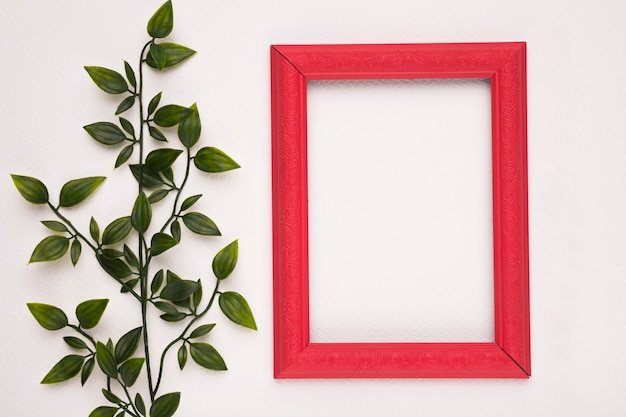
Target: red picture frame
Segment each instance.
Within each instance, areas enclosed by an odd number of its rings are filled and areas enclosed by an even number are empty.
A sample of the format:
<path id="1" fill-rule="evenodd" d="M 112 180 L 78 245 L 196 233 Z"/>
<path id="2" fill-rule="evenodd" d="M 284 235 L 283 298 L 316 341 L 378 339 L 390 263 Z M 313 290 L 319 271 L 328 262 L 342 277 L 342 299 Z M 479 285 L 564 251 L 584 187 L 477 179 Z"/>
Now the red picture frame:
<path id="1" fill-rule="evenodd" d="M 271 47 L 273 212 L 274 322 L 274 378 L 528 378 L 530 374 L 530 332 L 529 317 L 526 113 L 526 44 L 522 42 L 503 43 L 350 45 L 275 45 Z M 311 343 L 309 335 L 309 298 L 307 154 L 307 80 L 420 79 L 424 78 L 487 78 L 491 80 L 494 283 L 494 342 L 412 343 Z"/>

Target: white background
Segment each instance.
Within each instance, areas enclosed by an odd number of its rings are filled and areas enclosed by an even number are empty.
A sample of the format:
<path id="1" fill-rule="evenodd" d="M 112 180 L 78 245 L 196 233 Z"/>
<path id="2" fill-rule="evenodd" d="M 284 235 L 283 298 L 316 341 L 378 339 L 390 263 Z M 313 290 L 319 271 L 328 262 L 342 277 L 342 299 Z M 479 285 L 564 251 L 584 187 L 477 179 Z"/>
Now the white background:
<path id="1" fill-rule="evenodd" d="M 429 1 L 417 0 L 212 2 L 175 1 L 175 29 L 171 40 L 191 46 L 200 52 L 183 67 L 163 75 L 147 77 L 151 94 L 164 90 L 164 101 L 189 105 L 197 101 L 203 120 L 203 144 L 224 148 L 244 168 L 221 176 L 194 176 L 189 189 L 206 194 L 197 207 L 214 218 L 224 233 L 223 239 L 203 239 L 184 234 L 188 244 L 162 256 L 186 277 L 208 277 L 212 254 L 233 239 L 240 238 L 240 262 L 227 287 L 245 294 L 254 311 L 260 331 L 255 333 L 234 327 L 214 315 L 219 322 L 210 339 L 228 360 L 229 372 L 213 373 L 191 366 L 181 374 L 170 357 L 163 391 L 183 391 L 179 415 L 264 416 L 451 416 L 620 416 L 626 413 L 623 391 L 626 386 L 624 275 L 626 240 L 626 140 L 626 61 L 624 57 L 626 4 L 619 1 Z M 292 43 L 371 43 L 472 42 L 480 41 L 528 41 L 528 86 L 532 339 L 533 377 L 529 380 L 347 380 L 275 381 L 272 377 L 271 227 L 269 45 Z M 117 336 L 140 323 L 132 306 L 86 255 L 75 269 L 67 261 L 26 266 L 32 247 L 47 234 L 38 221 L 51 218 L 45 209 L 26 204 L 12 187 L 9 172 L 44 178 L 54 198 L 67 179 L 103 174 L 109 178 L 94 197 L 80 209 L 68 211 L 84 229 L 92 213 L 103 224 L 129 212 L 134 190 L 126 184 L 126 172 L 111 172 L 115 154 L 89 139 L 81 126 L 100 120 L 110 120 L 118 101 L 97 90 L 82 68 L 86 64 L 122 69 L 122 58 L 134 63 L 145 38 L 145 23 L 161 2 L 89 1 L 0 1 L 0 29 L 3 41 L 0 78 L 3 149 L 0 174 L 2 257 L 2 339 L 0 351 L 0 397 L 5 415 L 24 416 L 55 415 L 84 416 L 104 401 L 98 391 L 103 380 L 95 375 L 82 390 L 77 380 L 51 387 L 37 384 L 49 368 L 68 351 L 59 337 L 38 327 L 24 305 L 33 300 L 58 305 L 70 313 L 76 304 L 88 298 L 112 298 L 100 328 L 100 337 Z M 166 329 L 153 339 L 157 344 L 167 341 Z M 378 137 L 366 137 L 368 143 L 380 145 Z"/>

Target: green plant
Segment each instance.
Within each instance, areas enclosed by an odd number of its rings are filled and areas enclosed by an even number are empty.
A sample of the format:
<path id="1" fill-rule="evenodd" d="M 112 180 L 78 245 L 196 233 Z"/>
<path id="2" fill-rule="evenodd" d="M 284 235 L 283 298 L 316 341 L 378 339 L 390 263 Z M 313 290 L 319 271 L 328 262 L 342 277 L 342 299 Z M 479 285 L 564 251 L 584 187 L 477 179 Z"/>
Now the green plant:
<path id="1" fill-rule="evenodd" d="M 112 220 L 102 229 L 92 216 L 87 233 L 80 231 L 68 217 L 65 209 L 79 204 L 88 198 L 106 179 L 100 176 L 75 179 L 64 184 L 60 191 L 58 203 L 54 204 L 44 183 L 34 177 L 11 175 L 20 194 L 30 203 L 47 205 L 57 219 L 41 222 L 54 233 L 44 238 L 34 249 L 29 262 L 54 261 L 69 253 L 72 264 L 78 263 L 84 246 L 91 250 L 101 268 L 121 286 L 121 292 L 133 297 L 140 308 L 142 325 L 129 331 L 116 340 L 98 340 L 91 330 L 98 324 L 108 304 L 109 299 L 93 299 L 82 302 L 75 308 L 76 322 L 71 321 L 61 308 L 41 303 L 28 303 L 28 309 L 43 328 L 53 331 L 64 329 L 73 333 L 62 338 L 76 352 L 62 358 L 43 378 L 42 384 L 62 382 L 80 375 L 81 384 L 85 384 L 95 368 L 100 369 L 106 377 L 106 386 L 101 390 L 108 404 L 92 410 L 90 417 L 134 416 L 169 417 L 177 411 L 181 392 L 159 394 L 166 356 L 177 348 L 177 360 L 181 370 L 185 367 L 189 355 L 196 364 L 212 370 L 227 370 L 223 358 L 211 344 L 200 340 L 214 329 L 215 323 L 201 323 L 217 299 L 220 309 L 228 319 L 239 325 L 256 330 L 256 323 L 246 300 L 236 292 L 219 290 L 220 283 L 231 275 L 238 261 L 238 240 L 229 243 L 214 256 L 212 263 L 215 285 L 207 301 L 203 294 L 202 280 L 184 279 L 168 268 L 151 271 L 153 259 L 177 245 L 181 239 L 181 223 L 197 235 L 220 236 L 219 228 L 208 216 L 190 209 L 201 198 L 200 194 L 191 195 L 184 191 L 193 166 L 202 172 L 215 173 L 240 168 L 234 160 L 217 148 L 205 147 L 195 150 L 201 134 L 201 121 L 196 103 L 188 107 L 174 104 L 160 105 L 162 93 L 157 94 L 146 104 L 144 98 L 144 67 L 148 66 L 160 72 L 181 63 L 196 53 L 189 47 L 162 41 L 173 29 L 172 1 L 166 1 L 150 19 L 146 28 L 151 39 L 141 49 L 137 76 L 131 65 L 124 60 L 124 75 L 113 70 L 95 66 L 84 67 L 98 87 L 107 93 L 125 96 L 115 111 L 116 116 L 133 108 L 138 114 L 138 128 L 121 115 L 116 123 L 104 121 L 83 126 L 87 133 L 98 142 L 109 147 L 121 146 L 114 168 L 127 164 L 137 186 L 137 198 L 129 204 L 129 215 Z M 183 329 L 156 357 L 150 344 L 148 309 L 160 310 L 160 318 L 167 322 L 177 322 Z M 168 200 L 172 210 L 165 208 L 166 219 L 159 225 L 153 217 L 153 205 L 164 205 Z M 172 147 L 167 140 L 167 128 L 176 128 L 181 147 Z M 173 165 L 184 160 L 182 179 L 177 181 Z M 133 384 L 144 371 L 148 385 L 142 390 Z M 146 139 L 148 135 L 153 139 L 149 153 Z"/>

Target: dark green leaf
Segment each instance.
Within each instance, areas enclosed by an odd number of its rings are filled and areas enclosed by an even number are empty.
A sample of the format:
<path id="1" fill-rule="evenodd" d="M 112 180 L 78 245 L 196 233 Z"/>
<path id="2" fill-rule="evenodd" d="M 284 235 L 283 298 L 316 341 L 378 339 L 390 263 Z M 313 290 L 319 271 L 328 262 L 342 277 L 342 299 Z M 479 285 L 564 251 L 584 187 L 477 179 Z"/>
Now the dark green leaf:
<path id="1" fill-rule="evenodd" d="M 192 111 L 190 115 L 179 124 L 178 129 L 178 135 L 181 142 L 185 147 L 190 148 L 195 145 L 198 141 L 201 133 L 201 124 L 198 110 L 195 102 L 190 108 Z"/>
<path id="2" fill-rule="evenodd" d="M 116 160 L 115 164 L 115 168 L 119 167 L 123 164 L 128 161 L 128 159 L 132 156 L 134 148 L 134 146 L 132 145 L 128 145 L 121 150 Z"/>
<path id="3" fill-rule="evenodd" d="M 173 28 L 173 9 L 171 1 L 169 0 L 158 9 L 150 19 L 147 26 L 147 31 L 150 36 L 154 38 L 163 38 L 169 35 Z"/>
<path id="4" fill-rule="evenodd" d="M 193 308 L 197 308 L 199 306 L 202 299 L 203 292 L 201 282 L 198 278 L 197 282 L 199 286 L 198 290 L 196 290 L 192 296 L 192 304 Z"/>
<path id="5" fill-rule="evenodd" d="M 108 258 L 103 255 L 99 254 L 97 258 L 100 263 L 105 271 L 115 278 L 122 279 L 129 276 L 133 273 L 130 268 L 126 263 L 119 259 L 112 259 Z"/>
<path id="6" fill-rule="evenodd" d="M 178 149 L 163 148 L 161 149 L 153 150 L 147 155 L 145 163 L 148 168 L 153 171 L 160 172 L 165 170 L 171 166 L 183 151 Z"/>
<path id="7" fill-rule="evenodd" d="M 38 303 L 27 303 L 27 306 L 31 313 L 37 321 L 44 329 L 51 330 L 58 330 L 68 326 L 68 320 L 66 315 L 60 308 L 50 305 Z"/>
<path id="8" fill-rule="evenodd" d="M 138 392 L 135 397 L 135 405 L 138 411 L 144 416 L 146 415 L 146 410 L 145 403 L 142 397 Z"/>
<path id="9" fill-rule="evenodd" d="M 161 268 L 155 275 L 151 283 L 151 290 L 152 294 L 156 293 L 161 287 L 163 282 L 164 274 L 163 270 Z"/>
<path id="10" fill-rule="evenodd" d="M 136 88 L 136 79 L 135 74 L 132 68 L 128 62 L 124 61 L 125 70 L 126 76 L 128 80 L 132 87 Z"/>
<path id="11" fill-rule="evenodd" d="M 182 218 L 184 223 L 192 232 L 203 235 L 216 236 L 220 236 L 221 234 L 218 228 L 214 222 L 209 218 L 205 215 L 197 212 L 191 212 L 186 214 Z"/>
<path id="12" fill-rule="evenodd" d="M 101 67 L 95 66 L 84 66 L 85 69 L 96 85 L 104 91 L 110 94 L 120 94 L 128 91 L 128 86 L 123 76 L 116 71 Z"/>
<path id="13" fill-rule="evenodd" d="M 115 259 L 123 257 L 123 252 L 116 249 L 107 248 L 102 250 L 102 255 L 107 258 L 111 259 Z"/>
<path id="14" fill-rule="evenodd" d="M 162 127 L 170 127 L 174 126 L 178 124 L 188 117 L 193 111 L 189 108 L 174 104 L 168 105 L 162 107 L 157 110 L 154 116 L 154 120 L 156 124 Z"/>
<path id="15" fill-rule="evenodd" d="M 71 347 L 77 349 L 88 349 L 88 347 L 86 343 L 82 340 L 76 337 L 70 336 L 66 336 L 62 339 Z"/>
<path id="16" fill-rule="evenodd" d="M 169 303 L 157 301 L 153 303 L 155 307 L 164 312 L 170 314 L 176 314 L 180 313 L 176 308 L 176 307 Z"/>
<path id="17" fill-rule="evenodd" d="M 113 343 L 111 338 L 110 337 L 107 341 L 106 346 L 111 352 L 115 352 L 114 351 Z"/>
<path id="18" fill-rule="evenodd" d="M 156 256 L 168 250 L 174 246 L 178 244 L 178 240 L 167 234 L 163 233 L 157 233 L 152 236 L 151 242 L 150 253 L 152 256 Z"/>
<path id="19" fill-rule="evenodd" d="M 52 221 L 41 221 L 42 224 L 51 230 L 58 232 L 68 232 L 68 230 L 66 226 L 62 223 L 58 221 L 50 220 Z"/>
<path id="20" fill-rule="evenodd" d="M 174 66 L 184 61 L 196 53 L 197 52 L 185 46 L 173 43 L 168 43 L 164 42 L 159 44 L 163 48 L 165 52 L 166 57 L 165 68 L 169 68 Z M 149 66 L 153 68 L 158 68 L 151 56 L 147 56 L 146 62 Z"/>
<path id="21" fill-rule="evenodd" d="M 48 202 L 49 195 L 46 186 L 38 179 L 31 177 L 11 174 L 12 179 L 20 194 L 29 202 L 35 204 L 44 204 Z"/>
<path id="22" fill-rule="evenodd" d="M 164 70 L 166 63 L 166 53 L 164 49 L 159 45 L 153 42 L 150 46 L 149 53 L 158 70 Z"/>
<path id="23" fill-rule="evenodd" d="M 141 369 L 144 363 L 144 358 L 132 358 L 123 363 L 120 367 L 119 371 L 123 382 L 129 387 L 133 385 L 137 379 L 141 371 Z"/>
<path id="24" fill-rule="evenodd" d="M 237 264 L 238 256 L 238 240 L 235 240 L 218 252 L 214 258 L 212 264 L 212 268 L 215 275 L 218 279 L 225 279 L 231 274 Z"/>
<path id="25" fill-rule="evenodd" d="M 116 110 L 115 115 L 118 115 L 130 109 L 134 105 L 135 101 L 135 96 L 130 96 L 126 97 L 119 105 Z"/>
<path id="26" fill-rule="evenodd" d="M 120 124 L 125 132 L 132 136 L 133 137 L 135 137 L 135 132 L 134 125 L 128 120 L 122 117 L 119 117 Z"/>
<path id="27" fill-rule="evenodd" d="M 176 220 L 173 222 L 172 223 L 170 228 L 172 236 L 172 237 L 178 241 L 180 241 L 181 237 L 181 230 L 180 223 Z"/>
<path id="28" fill-rule="evenodd" d="M 181 206 L 181 211 L 184 211 L 192 207 L 202 196 L 202 194 L 197 194 L 199 195 L 194 195 L 189 197 L 184 200 Z"/>
<path id="29" fill-rule="evenodd" d="M 45 238 L 37 245 L 32 254 L 29 263 L 48 261 L 56 260 L 63 256 L 67 251 L 69 247 L 69 239 L 63 236 L 53 235 Z"/>
<path id="30" fill-rule="evenodd" d="M 193 281 L 187 280 L 173 280 L 166 285 L 163 289 L 160 295 L 161 298 L 166 300 L 173 301 L 181 301 L 186 299 L 190 297 L 199 287 L 198 283 Z"/>
<path id="31" fill-rule="evenodd" d="M 130 247 L 128 245 L 124 244 L 123 249 L 124 257 L 127 263 L 131 266 L 137 268 L 139 267 L 139 262 L 137 257 Z"/>
<path id="32" fill-rule="evenodd" d="M 123 284 L 121 289 L 120 291 L 121 293 L 125 293 L 129 292 L 138 284 L 140 279 L 139 278 L 135 278 L 127 281 Z"/>
<path id="33" fill-rule="evenodd" d="M 96 299 L 83 302 L 78 305 L 76 309 L 76 315 L 82 328 L 89 329 L 96 326 L 101 318 L 108 304 L 109 299 Z"/>
<path id="34" fill-rule="evenodd" d="M 178 281 L 181 281 L 182 279 L 180 276 L 173 272 L 169 270 L 167 272 L 167 281 L 166 279 L 167 284 Z"/>
<path id="35" fill-rule="evenodd" d="M 195 166 L 202 171 L 212 173 L 218 173 L 240 168 L 240 165 L 235 162 L 235 161 L 222 151 L 213 147 L 204 147 L 198 151 L 194 159 Z"/>
<path id="36" fill-rule="evenodd" d="M 235 292 L 225 292 L 219 295 L 219 304 L 220 308 L 225 315 L 233 322 L 242 326 L 253 330 L 257 330 L 257 328 L 253 315 L 249 306 L 245 299 L 239 294 Z"/>
<path id="37" fill-rule="evenodd" d="M 75 266 L 77 263 L 80 257 L 82 249 L 82 245 L 78 239 L 76 239 L 72 242 L 70 252 L 72 264 Z"/>
<path id="38" fill-rule="evenodd" d="M 160 101 L 162 94 L 162 92 L 160 92 L 152 98 L 149 103 L 148 108 L 148 116 L 152 114 L 156 109 Z"/>
<path id="39" fill-rule="evenodd" d="M 202 325 L 192 331 L 189 337 L 190 338 L 197 338 L 203 336 L 207 334 L 214 328 L 216 324 L 212 323 L 213 324 L 208 324 Z"/>
<path id="40" fill-rule="evenodd" d="M 122 402 L 122 400 L 113 393 L 110 391 L 103 388 L 102 391 L 103 394 L 106 399 L 110 402 L 116 404 L 118 404 Z"/>
<path id="41" fill-rule="evenodd" d="M 86 361 L 82 369 L 81 376 L 81 385 L 85 386 L 84 385 L 92 373 L 94 368 L 95 360 L 93 357 Z"/>
<path id="42" fill-rule="evenodd" d="M 142 178 L 142 184 L 144 188 L 154 188 L 162 186 L 164 182 L 158 173 L 151 170 L 144 165 L 141 176 Z M 139 181 L 140 175 L 140 165 L 130 165 L 131 172 L 132 172 L 134 177 Z"/>
<path id="43" fill-rule="evenodd" d="M 50 384 L 65 381 L 77 375 L 83 365 L 84 357 L 80 355 L 68 355 L 63 358 L 56 364 L 53 367 L 43 379 L 40 384 Z"/>
<path id="44" fill-rule="evenodd" d="M 98 225 L 94 217 L 91 217 L 90 223 L 89 227 L 90 235 L 94 241 L 98 242 L 99 240 L 100 234 L 100 230 Z"/>
<path id="45" fill-rule="evenodd" d="M 115 407 L 105 406 L 100 406 L 95 409 L 90 413 L 88 417 L 114 417 L 119 408 Z"/>
<path id="46" fill-rule="evenodd" d="M 158 129 L 152 126 L 149 126 L 149 132 L 150 136 L 156 140 L 163 142 L 167 142 L 167 139 L 162 132 Z"/>
<path id="47" fill-rule="evenodd" d="M 126 216 L 117 219 L 110 223 L 105 229 L 102 236 L 102 244 L 106 245 L 110 245 L 122 241 L 129 234 L 132 229 L 131 219 L 130 216 Z"/>
<path id="48" fill-rule="evenodd" d="M 187 350 L 185 344 L 182 344 L 179 349 L 177 355 L 178 363 L 181 370 L 183 370 L 184 367 L 187 361 L 188 355 Z"/>
<path id="49" fill-rule="evenodd" d="M 180 392 L 175 392 L 166 394 L 156 399 L 153 403 L 150 409 L 149 417 L 171 417 L 176 411 L 179 405 L 180 399 Z"/>
<path id="50" fill-rule="evenodd" d="M 126 140 L 126 136 L 122 130 L 116 125 L 110 122 L 97 122 L 83 127 L 92 138 L 105 145 L 113 145 L 118 144 Z"/>
<path id="51" fill-rule="evenodd" d="M 128 332 L 121 337 L 117 344 L 115 348 L 115 358 L 118 364 L 119 363 L 123 362 L 132 356 L 135 352 L 139 344 L 142 332 L 142 327 L 138 327 Z"/>
<path id="52" fill-rule="evenodd" d="M 112 378 L 117 379 L 117 365 L 114 356 L 109 347 L 100 342 L 97 342 L 96 351 L 96 359 L 99 366 L 102 371 L 108 376 Z"/>
<path id="53" fill-rule="evenodd" d="M 225 362 L 217 350 L 211 345 L 207 343 L 190 343 L 190 351 L 192 359 L 199 365 L 205 368 L 213 370 L 227 370 Z"/>
<path id="54" fill-rule="evenodd" d="M 141 192 L 138 196 L 135 202 L 132 213 L 131 218 L 131 223 L 134 228 L 140 233 L 145 233 L 147 230 L 150 224 L 152 216 L 152 212 L 150 204 L 144 192 Z"/>
<path id="55" fill-rule="evenodd" d="M 63 185 L 60 194 L 60 207 L 71 207 L 83 201 L 96 190 L 96 189 L 107 177 L 87 177 L 84 178 L 72 180 Z"/>
<path id="56" fill-rule="evenodd" d="M 160 316 L 163 320 L 170 322 L 177 322 L 182 320 L 186 318 L 188 316 L 184 313 L 180 312 L 175 314 L 171 314 L 167 313 Z"/>
<path id="57" fill-rule="evenodd" d="M 156 203 L 164 199 L 168 194 L 171 190 L 165 189 L 160 189 L 155 191 L 148 196 L 148 201 L 152 204 Z"/>
<path id="58" fill-rule="evenodd" d="M 163 177 L 171 183 L 174 183 L 174 176 L 173 169 L 170 167 L 162 171 L 162 173 Z"/>

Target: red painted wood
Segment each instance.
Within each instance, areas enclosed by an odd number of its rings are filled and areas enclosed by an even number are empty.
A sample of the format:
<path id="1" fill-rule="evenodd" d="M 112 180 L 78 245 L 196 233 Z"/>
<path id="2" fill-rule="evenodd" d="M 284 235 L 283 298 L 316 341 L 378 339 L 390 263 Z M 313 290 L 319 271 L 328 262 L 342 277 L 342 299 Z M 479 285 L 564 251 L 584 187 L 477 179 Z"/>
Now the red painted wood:
<path id="1" fill-rule="evenodd" d="M 527 378 L 530 374 L 530 344 L 528 262 L 526 119 L 526 43 L 484 43 L 478 44 L 338 45 L 307 45 L 271 46 L 272 98 L 274 311 L 275 378 L 281 378 Z M 492 126 L 495 342 L 486 343 L 309 343 L 307 139 L 306 80 L 364 79 L 406 79 L 410 78 L 490 78 L 492 95 Z"/>

